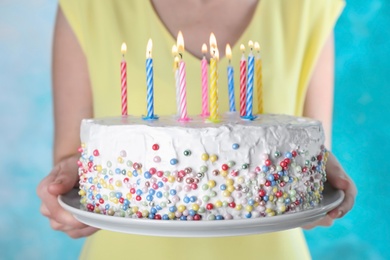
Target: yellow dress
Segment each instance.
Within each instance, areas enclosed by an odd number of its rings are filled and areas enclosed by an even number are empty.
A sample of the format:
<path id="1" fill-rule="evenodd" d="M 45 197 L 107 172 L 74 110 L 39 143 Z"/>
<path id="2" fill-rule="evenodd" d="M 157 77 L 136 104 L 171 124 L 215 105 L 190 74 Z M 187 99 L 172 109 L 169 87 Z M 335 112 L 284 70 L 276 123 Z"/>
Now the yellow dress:
<path id="1" fill-rule="evenodd" d="M 154 106 L 156 115 L 172 114 L 176 112 L 175 87 L 171 49 L 176 41 L 164 26 L 155 12 L 150 2 L 146 0 L 121 1 L 117 0 L 104 1 L 82 0 L 60 0 L 60 5 L 78 39 L 87 58 L 93 90 L 94 111 L 95 117 L 116 116 L 121 115 L 120 64 L 122 57 L 120 49 L 122 42 L 126 42 L 128 50 L 126 54 L 128 83 L 128 110 L 130 115 L 139 116 L 146 114 L 146 80 L 145 59 L 146 45 L 149 38 L 153 38 L 154 80 Z M 344 0 L 260 0 L 257 6 L 251 22 L 232 49 L 233 55 L 232 63 L 235 70 L 235 86 L 236 108 L 239 109 L 239 62 L 241 54 L 238 46 L 251 40 L 259 42 L 262 48 L 264 108 L 265 113 L 280 113 L 301 116 L 308 83 L 315 64 L 321 50 L 344 6 Z M 100 231 L 88 238 L 81 255 L 81 259 L 117 259 L 121 258 L 172 259 L 309 259 L 310 255 L 302 232 L 299 228 L 286 231 L 260 235 L 218 238 L 169 238 L 133 235 L 104 231 Z M 200 60 L 186 51 L 183 56 L 187 66 L 187 105 L 189 114 L 201 114 L 201 83 Z M 219 77 L 218 81 L 219 109 L 221 113 L 228 111 L 227 60 L 225 56 L 219 63 Z M 220 52 L 224 51 L 224 46 L 219 46 Z M 257 108 L 256 99 L 253 107 Z"/>

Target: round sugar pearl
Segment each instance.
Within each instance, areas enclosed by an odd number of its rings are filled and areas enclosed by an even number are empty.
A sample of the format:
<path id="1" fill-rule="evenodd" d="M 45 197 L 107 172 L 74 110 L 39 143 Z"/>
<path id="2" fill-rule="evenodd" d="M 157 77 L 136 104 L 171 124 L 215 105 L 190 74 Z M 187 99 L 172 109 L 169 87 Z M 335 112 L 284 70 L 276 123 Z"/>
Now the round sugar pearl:
<path id="1" fill-rule="evenodd" d="M 253 210 L 253 206 L 249 205 L 248 204 L 245 208 L 245 209 L 247 212 L 251 212 Z"/>
<path id="2" fill-rule="evenodd" d="M 192 204 L 192 210 L 197 211 L 199 210 L 199 205 L 197 204 Z"/>
<path id="3" fill-rule="evenodd" d="M 153 159 L 154 162 L 156 163 L 160 163 L 161 162 L 161 158 L 159 156 L 155 156 Z"/>
<path id="4" fill-rule="evenodd" d="M 233 143 L 232 145 L 232 149 L 237 150 L 239 148 L 239 144 L 237 143 Z"/>
<path id="5" fill-rule="evenodd" d="M 234 167 L 235 166 L 235 162 L 233 161 L 228 161 L 227 164 L 229 168 Z"/>
<path id="6" fill-rule="evenodd" d="M 204 173 L 208 171 L 208 167 L 204 165 L 200 167 L 200 172 Z"/>
<path id="7" fill-rule="evenodd" d="M 210 156 L 210 161 L 213 162 L 214 162 L 218 160 L 218 156 L 214 154 Z"/>
<path id="8" fill-rule="evenodd" d="M 174 158 L 170 160 L 170 164 L 172 165 L 176 165 L 178 162 L 179 161 L 175 158 Z"/>
<path id="9" fill-rule="evenodd" d="M 208 216 L 208 220 L 215 220 L 216 219 L 215 215 L 211 214 Z"/>
<path id="10" fill-rule="evenodd" d="M 180 201 L 180 200 L 179 196 L 175 195 L 176 196 L 173 196 L 171 200 L 172 200 L 172 203 L 176 203 Z"/>
<path id="11" fill-rule="evenodd" d="M 184 212 L 186 210 L 186 206 L 184 205 L 179 205 L 177 209 L 179 212 Z"/>
<path id="12" fill-rule="evenodd" d="M 224 215 L 224 219 L 229 220 L 233 219 L 233 216 L 230 214 L 229 213 L 225 213 Z"/>
<path id="13" fill-rule="evenodd" d="M 226 182 L 225 181 L 226 185 L 230 186 L 228 185 L 233 185 L 234 184 L 234 180 L 229 178 L 225 180 L 227 181 Z"/>
<path id="14" fill-rule="evenodd" d="M 210 199 L 210 197 L 206 195 L 205 195 L 202 197 L 203 201 L 208 202 Z"/>
<path id="15" fill-rule="evenodd" d="M 208 182 L 208 186 L 211 188 L 215 187 L 216 186 L 216 182 L 213 180 L 209 180 Z"/>
<path id="16" fill-rule="evenodd" d="M 209 159 L 209 155 L 207 153 L 203 153 L 201 156 L 201 158 L 203 161 L 207 161 Z"/>
<path id="17" fill-rule="evenodd" d="M 231 196 L 231 192 L 227 191 L 229 190 L 224 190 L 222 193 L 224 197 L 228 197 Z"/>

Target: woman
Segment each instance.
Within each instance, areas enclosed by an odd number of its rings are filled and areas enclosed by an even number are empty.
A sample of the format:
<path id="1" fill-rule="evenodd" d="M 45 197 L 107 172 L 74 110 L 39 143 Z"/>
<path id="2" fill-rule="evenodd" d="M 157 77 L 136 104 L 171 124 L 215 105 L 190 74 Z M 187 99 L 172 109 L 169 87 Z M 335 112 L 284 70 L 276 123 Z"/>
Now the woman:
<path id="1" fill-rule="evenodd" d="M 171 49 L 179 29 L 184 33 L 186 51 L 184 57 L 187 63 L 188 106 L 189 114 L 200 113 L 200 102 L 190 102 L 200 100 L 199 63 L 202 56 L 200 46 L 207 41 L 211 31 L 216 34 L 220 51 L 220 68 L 224 68 L 228 62 L 221 51 L 227 43 L 233 46 L 233 57 L 240 57 L 239 45 L 251 39 L 259 41 L 262 47 L 264 82 L 264 109 L 266 113 L 281 113 L 307 116 L 321 120 L 325 129 L 329 149 L 332 119 L 334 48 L 332 29 L 344 5 L 343 1 L 337 0 L 306 1 L 300 0 L 248 0 L 244 1 L 226 0 L 200 1 L 191 0 L 129 1 L 112 1 L 97 4 L 92 1 L 60 1 L 55 28 L 53 62 L 53 89 L 55 124 L 54 169 L 38 186 L 38 193 L 42 201 L 41 213 L 50 219 L 53 229 L 60 230 L 72 237 L 90 236 L 81 255 L 86 258 L 126 256 L 132 257 L 185 258 L 219 259 L 237 257 L 255 258 L 259 257 L 301 259 L 310 257 L 304 238 L 300 229 L 262 235 L 239 237 L 190 239 L 147 237 L 100 231 L 80 223 L 58 205 L 57 196 L 65 193 L 74 187 L 78 182 L 77 167 L 80 121 L 84 118 L 120 115 L 119 67 L 121 42 L 126 41 L 128 48 L 129 114 L 141 115 L 145 106 L 145 95 L 144 56 L 147 39 L 153 37 L 155 64 L 155 107 L 158 114 L 171 114 L 175 112 L 175 102 L 167 102 L 169 97 L 174 97 Z M 328 181 L 335 187 L 344 190 L 346 195 L 343 203 L 318 222 L 305 228 L 311 228 L 317 225 L 330 226 L 334 219 L 342 217 L 352 208 L 357 189 L 331 153 L 327 166 Z M 227 100 L 227 90 L 220 87 L 220 100 Z M 220 76 L 219 86 L 226 86 L 226 79 Z M 221 111 L 227 111 L 227 102 L 220 107 Z"/>

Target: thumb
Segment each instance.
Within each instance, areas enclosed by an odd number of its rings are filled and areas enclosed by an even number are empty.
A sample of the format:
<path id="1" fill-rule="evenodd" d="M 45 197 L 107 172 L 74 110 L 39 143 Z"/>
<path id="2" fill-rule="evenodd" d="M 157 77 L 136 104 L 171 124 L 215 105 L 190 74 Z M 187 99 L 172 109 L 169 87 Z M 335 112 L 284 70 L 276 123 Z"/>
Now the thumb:
<path id="1" fill-rule="evenodd" d="M 350 183 L 347 175 L 341 165 L 336 158 L 331 152 L 330 154 L 326 166 L 327 178 L 329 182 L 333 187 L 338 189 L 345 190 L 349 188 Z"/>
<path id="2" fill-rule="evenodd" d="M 68 192 L 77 185 L 79 179 L 78 172 L 77 162 L 77 158 L 69 157 L 71 158 L 66 159 L 62 161 L 53 169 L 52 173 L 54 177 L 48 187 L 48 191 L 53 195 L 60 195 Z"/>

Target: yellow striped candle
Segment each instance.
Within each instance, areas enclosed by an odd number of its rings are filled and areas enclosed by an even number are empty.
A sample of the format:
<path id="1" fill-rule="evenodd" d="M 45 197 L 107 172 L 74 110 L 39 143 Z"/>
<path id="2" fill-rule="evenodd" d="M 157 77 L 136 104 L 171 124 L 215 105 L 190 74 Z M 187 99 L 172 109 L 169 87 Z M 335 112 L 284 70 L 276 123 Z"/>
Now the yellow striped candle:
<path id="1" fill-rule="evenodd" d="M 217 87 L 218 71 L 217 64 L 219 56 L 219 51 L 218 53 L 216 39 L 213 33 L 211 33 L 210 38 L 210 51 L 211 55 L 210 64 L 210 117 L 210 121 L 215 122 L 219 121 L 218 120 L 218 91 Z"/>
<path id="2" fill-rule="evenodd" d="M 257 54 L 255 62 L 256 84 L 257 96 L 258 114 L 262 114 L 264 113 L 263 102 L 263 93 L 262 74 L 262 61 L 260 53 L 260 46 L 258 42 L 255 42 L 254 47 L 257 53 Z"/>

